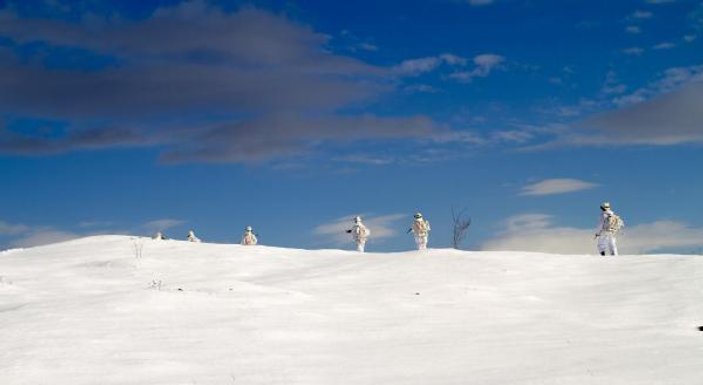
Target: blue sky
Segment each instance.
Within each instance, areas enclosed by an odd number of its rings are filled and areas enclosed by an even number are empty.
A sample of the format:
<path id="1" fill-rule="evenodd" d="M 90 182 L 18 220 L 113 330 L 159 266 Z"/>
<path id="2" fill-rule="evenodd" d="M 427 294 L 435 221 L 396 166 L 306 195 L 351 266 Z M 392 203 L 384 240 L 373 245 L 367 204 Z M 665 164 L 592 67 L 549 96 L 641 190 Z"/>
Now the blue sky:
<path id="1" fill-rule="evenodd" d="M 414 246 L 406 232 L 414 212 L 421 211 L 432 222 L 431 247 L 447 247 L 451 240 L 451 208 L 465 208 L 473 221 L 465 248 L 593 253 L 592 236 L 601 201 L 609 200 L 628 225 L 619 242 L 623 253 L 664 252 L 700 253 L 703 248 L 703 151 L 703 3 L 699 0 L 565 1 L 471 0 L 340 2 L 318 1 L 181 1 L 125 2 L 39 0 L 0 2 L 0 166 L 3 206 L 0 210 L 0 248 L 23 247 L 92 234 L 117 233 L 148 235 L 160 229 L 173 238 L 184 238 L 190 228 L 208 242 L 237 242 L 244 227 L 252 224 L 264 244 L 300 248 L 353 247 L 342 231 L 356 214 L 364 216 L 372 231 L 368 251 L 404 250 Z"/>

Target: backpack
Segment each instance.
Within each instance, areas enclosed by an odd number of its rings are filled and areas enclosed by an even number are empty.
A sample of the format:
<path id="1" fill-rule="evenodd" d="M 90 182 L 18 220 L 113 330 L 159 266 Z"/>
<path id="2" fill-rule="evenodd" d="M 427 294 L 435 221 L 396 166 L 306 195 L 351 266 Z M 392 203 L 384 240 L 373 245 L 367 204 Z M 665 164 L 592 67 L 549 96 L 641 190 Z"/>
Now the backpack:
<path id="1" fill-rule="evenodd" d="M 363 238 L 367 237 L 368 233 L 368 231 L 366 227 L 362 225 L 355 225 L 352 231 L 356 238 Z"/>
<path id="2" fill-rule="evenodd" d="M 243 240 L 242 244 L 247 245 L 255 245 L 256 243 L 256 239 L 255 235 L 251 232 L 246 232 L 243 238 Z"/>
<path id="3" fill-rule="evenodd" d="M 624 221 L 617 215 L 613 213 L 612 215 L 608 215 L 605 220 L 604 229 L 609 232 L 616 232 L 620 230 L 624 225 Z"/>
<path id="4" fill-rule="evenodd" d="M 428 229 L 427 222 L 424 220 L 420 220 L 418 221 L 414 221 L 413 225 L 413 229 L 416 234 L 420 235 L 424 235 L 427 233 Z"/>

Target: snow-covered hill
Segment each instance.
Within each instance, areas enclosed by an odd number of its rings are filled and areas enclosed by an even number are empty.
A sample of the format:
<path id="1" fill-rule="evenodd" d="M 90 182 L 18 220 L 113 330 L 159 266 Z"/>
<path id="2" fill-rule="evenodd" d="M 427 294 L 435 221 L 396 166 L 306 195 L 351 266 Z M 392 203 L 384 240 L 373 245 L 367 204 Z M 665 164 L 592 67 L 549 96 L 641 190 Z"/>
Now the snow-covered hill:
<path id="1" fill-rule="evenodd" d="M 418 252 L 365 254 L 336 250 L 301 250 L 163 241 L 121 236 L 99 236 L 36 248 L 0 252 L 0 384 L 92 384 L 419 384 L 703 384 L 703 333 L 696 329 L 703 324 L 703 257 L 673 255 L 604 257 L 510 252 L 463 252 L 443 249 Z"/>

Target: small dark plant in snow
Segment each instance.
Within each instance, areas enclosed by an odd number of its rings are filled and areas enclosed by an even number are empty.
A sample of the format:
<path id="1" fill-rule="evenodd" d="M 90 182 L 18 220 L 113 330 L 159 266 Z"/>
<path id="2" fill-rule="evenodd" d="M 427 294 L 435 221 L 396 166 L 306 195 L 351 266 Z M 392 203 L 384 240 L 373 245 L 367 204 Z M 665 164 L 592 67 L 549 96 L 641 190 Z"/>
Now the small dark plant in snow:
<path id="1" fill-rule="evenodd" d="M 457 212 L 453 207 L 452 209 L 453 234 L 452 245 L 453 249 L 460 249 L 460 243 L 466 238 L 469 228 L 471 224 L 471 218 L 467 216 L 465 208 Z"/>

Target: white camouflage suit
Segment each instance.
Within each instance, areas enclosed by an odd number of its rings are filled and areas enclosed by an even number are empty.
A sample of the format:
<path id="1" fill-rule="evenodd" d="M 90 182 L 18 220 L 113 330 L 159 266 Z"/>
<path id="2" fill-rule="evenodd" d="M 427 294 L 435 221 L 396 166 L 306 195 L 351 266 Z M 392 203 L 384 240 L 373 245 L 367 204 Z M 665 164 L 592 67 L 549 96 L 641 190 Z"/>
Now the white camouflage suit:
<path id="1" fill-rule="evenodd" d="M 618 254 L 616 238 L 616 231 L 608 229 L 607 218 L 615 214 L 609 207 L 602 212 L 596 234 L 597 240 L 597 247 L 600 254 L 603 255 L 609 254 L 614 256 Z"/>
<path id="2" fill-rule="evenodd" d="M 202 241 L 195 235 L 193 230 L 190 230 L 188 234 L 187 239 L 190 242 L 199 243 Z"/>
<path id="3" fill-rule="evenodd" d="M 360 217 L 356 217 L 354 220 L 355 222 L 351 229 L 347 230 L 348 233 L 351 233 L 353 240 L 356 244 L 358 252 L 364 252 L 366 242 L 370 234 L 370 230 L 363 224 Z"/>
<path id="4" fill-rule="evenodd" d="M 418 250 L 423 250 L 427 248 L 429 232 L 431 230 L 430 223 L 421 216 L 417 217 L 417 215 L 414 220 L 411 228 L 413 233 Z"/>
<path id="5" fill-rule="evenodd" d="M 253 232 L 252 228 L 251 227 L 247 227 L 242 237 L 241 244 L 244 245 L 256 245 L 258 241 L 256 236 Z"/>

